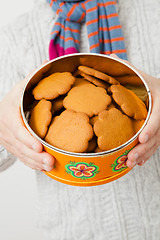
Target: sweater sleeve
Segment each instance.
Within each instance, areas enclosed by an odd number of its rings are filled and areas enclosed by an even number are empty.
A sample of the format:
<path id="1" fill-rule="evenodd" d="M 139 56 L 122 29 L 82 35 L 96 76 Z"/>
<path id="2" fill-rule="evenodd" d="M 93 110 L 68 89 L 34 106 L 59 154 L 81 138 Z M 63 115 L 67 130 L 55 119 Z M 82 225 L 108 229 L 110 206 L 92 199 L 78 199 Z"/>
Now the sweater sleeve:
<path id="1" fill-rule="evenodd" d="M 11 89 L 15 84 L 23 78 L 22 74 L 18 71 L 18 67 L 17 62 L 18 54 L 16 50 L 16 46 L 15 43 L 12 38 L 12 34 L 8 32 L 9 28 L 3 28 L 5 29 L 0 29 L 0 100 L 1 102 L 4 97 Z M 13 164 L 16 160 L 16 157 L 11 154 L 1 145 L 0 146 L 0 172 L 3 171 Z"/>
<path id="2" fill-rule="evenodd" d="M 51 28 L 54 23 L 55 14 L 53 14 L 48 4 L 44 1 L 38 1 L 35 8 L 31 11 L 20 16 L 14 21 L 3 28 L 0 29 L 0 102 L 7 93 L 11 90 L 14 85 L 25 77 L 34 69 L 42 64 L 43 61 L 47 59 L 48 55 L 49 34 Z M 0 146 L 0 172 L 6 169 L 14 163 L 17 158 L 6 151 L 3 146 Z"/>
<path id="3" fill-rule="evenodd" d="M 0 172 L 4 171 L 5 170 L 9 167 L 16 161 L 16 157 L 10 154 L 4 147 L 0 145 Z"/>

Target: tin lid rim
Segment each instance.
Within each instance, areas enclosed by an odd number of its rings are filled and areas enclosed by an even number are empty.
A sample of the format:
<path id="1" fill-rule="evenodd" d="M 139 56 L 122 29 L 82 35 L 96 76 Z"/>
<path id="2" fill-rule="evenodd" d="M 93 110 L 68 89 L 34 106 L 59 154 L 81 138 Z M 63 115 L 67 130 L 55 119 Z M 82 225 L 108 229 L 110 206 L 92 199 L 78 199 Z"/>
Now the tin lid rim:
<path id="1" fill-rule="evenodd" d="M 134 141 L 142 131 L 146 125 L 150 116 L 151 112 L 152 104 L 151 97 L 151 93 L 148 86 L 146 82 L 137 70 L 135 69 L 127 63 L 120 59 L 112 58 L 114 57 L 106 55 L 95 53 L 73 53 L 75 54 L 70 54 L 63 56 L 57 58 L 50 61 L 49 61 L 35 71 L 29 78 L 26 84 L 25 84 L 21 98 L 21 108 L 20 106 L 22 118 L 26 126 L 26 127 L 31 134 L 41 142 L 44 146 L 57 152 L 66 155 L 78 157 L 86 157 L 84 158 L 94 157 L 105 156 L 105 155 L 113 153 L 125 147 Z M 95 153 L 78 153 L 66 151 L 55 147 L 51 145 L 43 140 L 32 130 L 27 121 L 24 113 L 23 106 L 23 99 L 26 88 L 28 84 L 34 75 L 47 65 L 53 63 L 53 62 L 61 59 L 66 58 L 73 56 L 87 56 L 85 55 L 91 56 L 91 55 L 95 56 L 99 56 L 107 58 L 120 62 L 120 63 L 125 65 L 138 75 L 140 79 L 141 79 L 145 86 L 148 94 L 149 99 L 149 103 L 148 112 L 147 116 L 143 125 L 140 129 L 133 137 L 123 144 L 117 147 L 106 151 Z"/>

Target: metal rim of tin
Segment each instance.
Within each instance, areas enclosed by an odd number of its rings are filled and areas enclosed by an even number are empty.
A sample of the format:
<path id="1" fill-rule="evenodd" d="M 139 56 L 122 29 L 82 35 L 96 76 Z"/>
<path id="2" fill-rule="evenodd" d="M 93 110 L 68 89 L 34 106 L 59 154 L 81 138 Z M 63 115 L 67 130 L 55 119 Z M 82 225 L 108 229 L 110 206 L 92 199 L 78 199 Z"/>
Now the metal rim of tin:
<path id="1" fill-rule="evenodd" d="M 105 156 L 105 155 L 113 153 L 119 150 L 128 145 L 135 140 L 142 131 L 146 125 L 150 116 L 151 112 L 152 104 L 151 98 L 151 94 L 149 88 L 147 84 L 143 78 L 136 69 L 135 69 L 127 63 L 120 59 L 116 59 L 110 56 L 101 54 L 93 53 L 73 53 L 75 54 L 70 54 L 59 57 L 48 62 L 36 70 L 29 78 L 27 82 L 24 87 L 21 99 L 21 112 L 22 118 L 24 122 L 26 127 L 30 133 L 42 143 L 42 145 L 43 145 L 59 153 L 71 156 L 79 157 L 83 157 L 87 158 L 92 157 Z M 51 145 L 43 140 L 32 130 L 27 121 L 24 113 L 23 106 L 23 99 L 26 88 L 28 84 L 34 75 L 42 69 L 49 64 L 51 64 L 56 61 L 64 58 L 68 58 L 74 56 L 83 56 L 86 55 L 90 56 L 90 55 L 94 56 L 98 56 L 111 59 L 115 61 L 117 61 L 131 69 L 132 71 L 136 73 L 143 83 L 144 84 L 148 94 L 149 103 L 148 106 L 148 113 L 144 123 L 140 129 L 133 137 L 123 144 L 117 147 L 110 150 L 105 151 L 96 153 L 79 153 L 66 151 L 55 147 Z"/>

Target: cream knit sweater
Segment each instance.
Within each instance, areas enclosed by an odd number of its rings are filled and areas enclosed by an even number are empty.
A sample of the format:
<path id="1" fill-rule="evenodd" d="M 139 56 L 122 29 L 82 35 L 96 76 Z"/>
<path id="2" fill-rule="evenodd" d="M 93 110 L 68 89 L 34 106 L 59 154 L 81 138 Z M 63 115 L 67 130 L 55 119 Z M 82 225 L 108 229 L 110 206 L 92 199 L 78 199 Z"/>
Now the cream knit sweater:
<path id="1" fill-rule="evenodd" d="M 39 194 L 38 225 L 46 232 L 46 239 L 52 240 L 160 240 L 160 153 L 159 149 L 143 167 L 136 167 L 128 174 L 116 181 L 100 186 L 86 188 L 69 186 L 58 182 L 37 171 L 37 185 Z M 0 35 L 0 100 L 12 88 L 15 83 L 22 79 L 33 69 L 41 64 L 48 56 L 49 34 L 52 28 L 54 15 L 47 3 L 43 0 L 37 0 L 33 11 L 20 17 L 16 22 L 4 28 Z M 160 77 L 160 22 L 159 18 L 160 14 L 160 0 L 155 0 L 151 1 L 145 0 L 118 0 L 118 8 L 120 19 L 125 37 L 129 61 L 138 68 L 156 77 Z M 14 162 L 15 158 L 0 146 L 0 171 L 4 170 Z M 82 52 L 87 52 L 88 48 L 85 25 L 83 26 L 81 37 L 82 42 L 81 49 Z"/>

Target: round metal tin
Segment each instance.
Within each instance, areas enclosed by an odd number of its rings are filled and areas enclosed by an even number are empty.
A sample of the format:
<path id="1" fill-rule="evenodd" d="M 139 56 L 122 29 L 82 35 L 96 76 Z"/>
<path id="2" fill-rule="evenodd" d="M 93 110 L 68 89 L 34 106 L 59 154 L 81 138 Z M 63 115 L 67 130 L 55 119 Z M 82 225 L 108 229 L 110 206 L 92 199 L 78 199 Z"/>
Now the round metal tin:
<path id="1" fill-rule="evenodd" d="M 26 127 L 31 134 L 41 142 L 45 150 L 56 158 L 55 168 L 51 172 L 44 171 L 45 174 L 56 180 L 66 184 L 78 186 L 92 186 L 99 185 L 113 181 L 128 173 L 131 169 L 126 166 L 127 155 L 132 148 L 138 143 L 138 136 L 145 126 L 149 118 L 151 111 L 151 93 L 145 81 L 139 73 L 131 66 L 119 59 L 116 59 L 110 56 L 99 54 L 90 54 L 92 53 L 84 54 L 78 53 L 57 58 L 47 63 L 36 71 L 29 79 L 24 88 L 21 101 L 21 110 L 22 118 Z M 67 71 L 73 73 L 79 65 L 84 65 L 92 67 L 109 75 L 114 76 L 134 74 L 139 77 L 139 84 L 144 85 L 148 94 L 148 115 L 142 127 L 131 139 L 122 145 L 114 149 L 98 153 L 80 153 L 68 152 L 57 148 L 49 144 L 37 136 L 28 123 L 28 116 L 29 114 L 28 109 L 34 99 L 32 94 L 32 90 L 41 79 L 55 72 L 62 72 Z"/>

